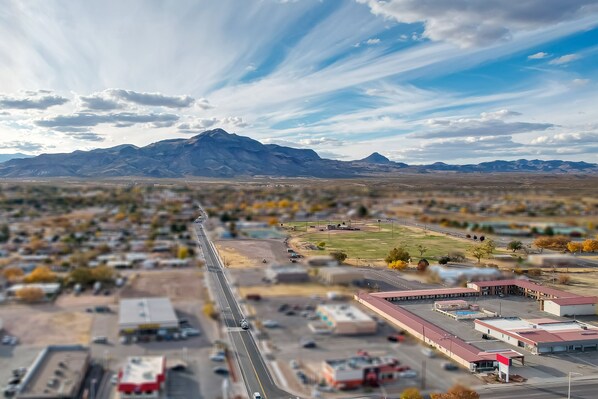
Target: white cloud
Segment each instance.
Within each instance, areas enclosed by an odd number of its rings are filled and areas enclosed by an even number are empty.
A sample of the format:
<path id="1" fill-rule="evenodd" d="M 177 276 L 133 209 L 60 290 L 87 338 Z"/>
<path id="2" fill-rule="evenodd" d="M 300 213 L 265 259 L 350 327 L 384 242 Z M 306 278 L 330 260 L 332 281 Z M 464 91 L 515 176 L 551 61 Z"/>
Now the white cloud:
<path id="1" fill-rule="evenodd" d="M 596 2 L 592 0 L 533 0 L 519 1 L 487 0 L 483 1 L 455 0 L 448 1 L 442 0 L 356 0 L 360 3 L 367 4 L 372 13 L 404 23 L 421 23 L 425 26 L 423 36 L 431 40 L 452 42 L 463 48 L 488 45 L 498 42 L 511 40 L 519 31 L 529 31 L 582 17 L 589 13 L 596 11 Z"/>
<path id="2" fill-rule="evenodd" d="M 549 54 L 545 52 L 539 52 L 528 56 L 527 58 L 530 59 L 543 59 L 550 56 L 549 55 Z"/>
<path id="3" fill-rule="evenodd" d="M 549 64 L 555 65 L 559 65 L 566 64 L 579 59 L 580 57 L 579 55 L 575 54 L 568 54 L 554 59 L 549 62 Z"/>
<path id="4" fill-rule="evenodd" d="M 367 40 L 364 42 L 368 45 L 375 45 L 380 43 L 382 41 L 378 38 L 372 38 Z"/>

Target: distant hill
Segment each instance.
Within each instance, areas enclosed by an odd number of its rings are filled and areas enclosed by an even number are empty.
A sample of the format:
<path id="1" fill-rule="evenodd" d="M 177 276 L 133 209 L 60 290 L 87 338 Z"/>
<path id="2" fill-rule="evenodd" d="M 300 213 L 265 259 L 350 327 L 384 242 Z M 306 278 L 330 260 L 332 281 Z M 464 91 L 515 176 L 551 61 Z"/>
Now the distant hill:
<path id="1" fill-rule="evenodd" d="M 11 154 L 0 154 L 0 163 L 13 159 L 24 158 L 29 158 L 33 156 L 29 155 L 28 155 L 20 153 L 15 153 Z"/>
<path id="2" fill-rule="evenodd" d="M 10 178 L 31 177 L 112 177 L 124 176 L 171 177 L 197 176 L 226 178 L 260 176 L 283 177 L 308 177 L 337 178 L 375 176 L 388 176 L 404 172 L 418 173 L 447 172 L 477 173 L 530 172 L 565 173 L 598 173 L 598 165 L 580 162 L 528 160 L 487 162 L 475 165 L 451 165 L 443 163 L 436 163 L 429 165 L 409 165 L 392 161 L 378 153 L 374 153 L 366 158 L 355 161 L 342 161 L 323 159 L 312 149 L 299 149 L 270 144 L 264 144 L 250 138 L 228 133 L 221 129 L 214 129 L 187 139 L 175 139 L 160 141 L 141 148 L 131 145 L 122 145 L 110 148 L 59 154 L 47 154 L 25 159 L 12 159 L 0 164 L 0 177 Z"/>

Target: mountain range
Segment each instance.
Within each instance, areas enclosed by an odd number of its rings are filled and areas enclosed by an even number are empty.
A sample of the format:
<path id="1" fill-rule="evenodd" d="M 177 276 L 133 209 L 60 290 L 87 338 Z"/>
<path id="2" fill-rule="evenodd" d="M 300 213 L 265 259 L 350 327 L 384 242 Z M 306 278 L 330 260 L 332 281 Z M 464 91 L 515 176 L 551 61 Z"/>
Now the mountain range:
<path id="1" fill-rule="evenodd" d="M 164 140 L 142 147 L 131 145 L 121 145 L 110 148 L 59 154 L 43 154 L 32 158 L 12 159 L 0 164 L 0 177 L 9 178 L 34 177 L 115 177 L 130 176 L 166 178 L 193 176 L 226 178 L 267 176 L 276 177 L 305 177 L 338 178 L 373 176 L 390 176 L 401 172 L 422 173 L 442 172 L 481 173 L 519 172 L 570 173 L 598 173 L 598 165 L 584 162 L 530 160 L 496 161 L 467 165 L 451 165 L 439 162 L 428 165 L 409 165 L 392 161 L 377 152 L 363 159 L 354 161 L 344 161 L 324 159 L 311 149 L 298 149 L 272 144 L 265 144 L 247 137 L 231 134 L 221 129 L 213 129 L 187 139 Z"/>

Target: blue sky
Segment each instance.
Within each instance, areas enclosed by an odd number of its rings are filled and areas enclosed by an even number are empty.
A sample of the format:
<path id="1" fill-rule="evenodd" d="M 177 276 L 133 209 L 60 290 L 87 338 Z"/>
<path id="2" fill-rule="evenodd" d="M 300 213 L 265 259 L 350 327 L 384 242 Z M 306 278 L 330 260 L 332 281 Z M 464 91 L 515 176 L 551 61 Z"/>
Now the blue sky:
<path id="1" fill-rule="evenodd" d="M 35 154 L 114 146 L 125 143 L 144 145 L 163 139 L 184 138 L 218 127 L 268 143 L 315 149 L 321 156 L 343 159 L 359 159 L 376 150 L 394 160 L 410 163 L 465 163 L 499 159 L 539 158 L 598 161 L 598 3 L 594 0 L 522 0 L 515 2 L 499 0 L 348 0 L 98 1 L 80 2 L 47 0 L 43 2 L 1 1 L 0 22 L 0 153 L 21 152 Z"/>

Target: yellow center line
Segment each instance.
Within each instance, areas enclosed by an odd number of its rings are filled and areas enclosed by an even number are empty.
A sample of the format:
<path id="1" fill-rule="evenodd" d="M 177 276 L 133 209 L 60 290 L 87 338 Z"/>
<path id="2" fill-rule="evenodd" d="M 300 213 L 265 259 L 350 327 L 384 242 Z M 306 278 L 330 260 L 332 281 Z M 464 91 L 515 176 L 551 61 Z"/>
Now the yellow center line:
<path id="1" fill-rule="evenodd" d="M 261 393 L 265 399 L 267 396 L 264 389 L 255 367 L 252 360 L 247 347 L 242 336 L 241 335 L 241 339 L 244 346 L 246 350 L 247 355 L 257 379 L 258 383 L 260 385 L 261 391 Z"/>

